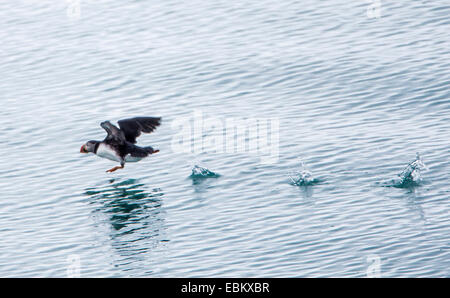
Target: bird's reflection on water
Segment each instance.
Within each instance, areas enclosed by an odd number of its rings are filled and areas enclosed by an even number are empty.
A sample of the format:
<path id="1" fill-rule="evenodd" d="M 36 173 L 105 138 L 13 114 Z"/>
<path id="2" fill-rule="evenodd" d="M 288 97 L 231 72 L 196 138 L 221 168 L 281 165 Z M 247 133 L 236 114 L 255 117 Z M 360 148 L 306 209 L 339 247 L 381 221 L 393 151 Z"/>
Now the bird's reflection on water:
<path id="1" fill-rule="evenodd" d="M 137 272 L 142 272 L 142 266 L 149 265 L 150 253 L 162 242 L 168 241 L 164 238 L 165 225 L 164 224 L 164 213 L 162 208 L 162 198 L 163 194 L 160 188 L 155 188 L 150 191 L 145 189 L 145 185 L 134 179 L 128 179 L 126 180 L 111 180 L 103 185 L 86 189 L 84 194 L 89 197 L 89 202 L 94 206 L 93 211 L 93 217 L 98 227 L 106 227 L 108 236 L 106 238 L 115 253 L 114 264 L 128 271 L 131 276 L 134 268 Z"/>

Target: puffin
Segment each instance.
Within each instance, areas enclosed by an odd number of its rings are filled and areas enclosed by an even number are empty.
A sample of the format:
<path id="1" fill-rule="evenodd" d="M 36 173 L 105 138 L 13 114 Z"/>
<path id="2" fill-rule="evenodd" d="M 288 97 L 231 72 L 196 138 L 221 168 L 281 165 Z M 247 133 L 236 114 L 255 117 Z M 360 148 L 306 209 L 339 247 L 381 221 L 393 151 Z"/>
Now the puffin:
<path id="1" fill-rule="evenodd" d="M 100 125 L 107 133 L 106 138 L 102 141 L 90 140 L 80 147 L 80 153 L 93 153 L 100 157 L 119 162 L 120 165 L 106 171 L 106 172 L 110 173 L 124 168 L 126 162 L 137 162 L 159 151 L 150 146 L 143 147 L 135 145 L 136 143 L 136 139 L 143 133 L 151 133 L 161 124 L 161 117 L 134 117 L 136 118 L 124 119 L 118 121 L 119 128 L 114 125 L 109 121 L 103 121 Z"/>

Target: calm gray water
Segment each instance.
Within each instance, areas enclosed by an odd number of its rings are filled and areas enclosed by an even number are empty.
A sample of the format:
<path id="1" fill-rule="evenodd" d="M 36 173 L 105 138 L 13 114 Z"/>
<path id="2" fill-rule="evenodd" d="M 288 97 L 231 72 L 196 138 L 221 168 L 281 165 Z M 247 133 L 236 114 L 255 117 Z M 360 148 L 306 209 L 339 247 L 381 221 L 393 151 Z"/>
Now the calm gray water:
<path id="1" fill-rule="evenodd" d="M 425 1 L 381 1 L 380 10 L 368 10 L 370 1 L 268 1 L 137 1 L 81 0 L 80 10 L 65 1 L 0 1 L 0 153 L 2 160 L 0 171 L 0 277 L 65 277 L 76 259 L 82 277 L 362 277 L 378 272 L 384 277 L 450 277 L 449 167 L 450 163 L 450 6 L 447 0 Z M 264 165 L 258 156 L 245 153 L 184 153 L 173 150 L 174 120 L 191 116 L 195 110 L 222 121 L 231 118 L 279 119 L 279 161 Z M 154 134 L 141 136 L 138 143 L 161 149 L 160 153 L 109 175 L 104 171 L 118 164 L 79 152 L 80 146 L 88 140 L 105 138 L 99 122 L 143 115 L 163 117 L 163 123 Z M 419 183 L 403 187 L 386 182 L 396 178 L 414 158 L 419 151 L 428 170 L 422 171 Z M 314 183 L 294 185 L 289 177 L 300 170 L 300 160 L 314 177 Z M 189 177 L 195 164 L 221 175 L 200 180 Z"/>

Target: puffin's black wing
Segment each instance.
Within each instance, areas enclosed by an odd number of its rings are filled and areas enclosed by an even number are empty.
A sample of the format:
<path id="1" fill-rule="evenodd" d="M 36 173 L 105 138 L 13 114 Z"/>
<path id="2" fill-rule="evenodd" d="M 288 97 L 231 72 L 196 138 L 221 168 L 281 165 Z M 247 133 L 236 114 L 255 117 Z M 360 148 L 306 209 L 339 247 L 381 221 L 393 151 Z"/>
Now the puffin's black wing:
<path id="1" fill-rule="evenodd" d="M 136 138 L 140 136 L 142 132 L 145 133 L 150 133 L 154 131 L 156 127 L 160 125 L 161 119 L 160 117 L 138 117 L 134 118 L 126 119 L 118 121 L 119 126 L 124 135 L 126 140 L 131 143 L 136 143 Z"/>
<path id="2" fill-rule="evenodd" d="M 119 144 L 124 143 L 126 139 L 124 133 L 114 125 L 112 124 L 108 121 L 105 121 L 101 123 L 101 127 L 104 128 L 108 135 L 107 136 L 105 140 L 113 140 L 119 143 Z"/>

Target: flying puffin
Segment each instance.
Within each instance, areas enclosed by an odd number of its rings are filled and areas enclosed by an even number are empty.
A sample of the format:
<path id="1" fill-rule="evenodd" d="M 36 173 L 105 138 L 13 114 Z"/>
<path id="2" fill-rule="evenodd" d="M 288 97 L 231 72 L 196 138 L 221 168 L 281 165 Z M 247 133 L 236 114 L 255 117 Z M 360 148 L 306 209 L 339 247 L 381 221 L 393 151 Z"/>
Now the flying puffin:
<path id="1" fill-rule="evenodd" d="M 112 172 L 124 168 L 125 162 L 137 162 L 146 157 L 152 154 L 159 152 L 151 147 L 141 147 L 136 145 L 136 138 L 140 136 L 142 132 L 145 133 L 151 133 L 160 125 L 161 119 L 160 117 L 135 117 L 118 121 L 119 128 L 107 121 L 102 122 L 101 126 L 107 133 L 106 138 L 102 141 L 98 141 L 92 140 L 81 146 L 80 153 L 93 153 L 100 157 L 109 159 L 120 163 L 121 164 L 105 172 Z"/>

